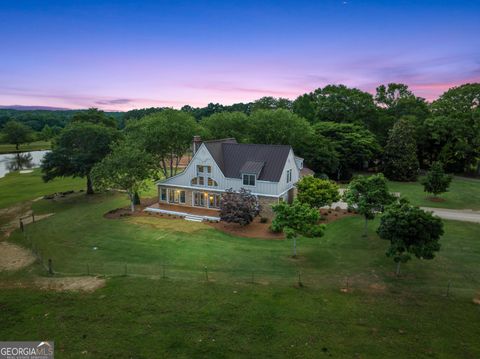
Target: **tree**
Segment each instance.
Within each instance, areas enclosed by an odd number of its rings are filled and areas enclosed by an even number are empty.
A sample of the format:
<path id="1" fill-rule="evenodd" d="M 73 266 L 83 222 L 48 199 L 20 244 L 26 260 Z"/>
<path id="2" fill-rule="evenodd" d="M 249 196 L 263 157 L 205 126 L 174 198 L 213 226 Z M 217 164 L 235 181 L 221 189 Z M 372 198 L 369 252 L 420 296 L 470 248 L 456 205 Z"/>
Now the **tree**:
<path id="1" fill-rule="evenodd" d="M 208 117 L 202 119 L 201 123 L 208 132 L 209 137 L 213 139 L 234 138 L 240 142 L 244 141 L 248 136 L 248 132 L 249 120 L 248 116 L 241 112 L 224 112 L 216 113 Z"/>
<path id="2" fill-rule="evenodd" d="M 343 196 L 349 207 L 355 208 L 359 213 L 363 215 L 365 219 L 364 236 L 367 236 L 368 226 L 368 220 L 374 220 L 376 212 L 382 212 L 385 206 L 393 202 L 395 197 L 390 194 L 388 189 L 387 182 L 383 174 L 379 174 L 371 176 L 358 176 L 353 179 L 348 186 Z"/>
<path id="3" fill-rule="evenodd" d="M 181 157 L 186 153 L 190 146 L 192 139 L 196 132 L 197 124 L 192 116 L 184 112 L 171 109 L 166 109 L 160 112 L 156 112 L 130 124 L 126 127 L 127 136 L 138 145 L 154 156 L 159 168 L 165 177 L 170 177 L 176 174 Z"/>
<path id="4" fill-rule="evenodd" d="M 333 182 L 333 181 L 316 178 L 312 176 L 306 176 L 297 182 L 298 195 L 297 197 L 300 202 L 309 204 L 312 208 L 320 208 L 324 206 L 330 206 L 333 202 L 337 202 L 340 198 L 338 185 Z"/>
<path id="5" fill-rule="evenodd" d="M 253 220 L 260 212 L 261 208 L 258 202 L 257 197 L 248 190 L 242 188 L 237 192 L 231 188 L 222 193 L 220 204 L 220 220 L 230 223 L 237 223 L 243 226 L 250 224 Z"/>
<path id="6" fill-rule="evenodd" d="M 471 117 L 472 114 L 480 109 L 480 83 L 469 83 L 451 88 L 441 95 L 432 105 L 432 110 L 435 115 L 443 115 L 449 117 L 459 117 L 466 118 Z"/>
<path id="7" fill-rule="evenodd" d="M 42 162 L 41 167 L 44 181 L 49 181 L 57 177 L 70 176 L 87 178 L 87 194 L 94 194 L 91 177 L 91 169 L 106 156 L 110 151 L 110 147 L 113 142 L 119 138 L 119 134 L 117 130 L 100 125 L 80 122 L 72 124 L 65 128 L 56 140 L 53 145 L 52 151 L 46 154 Z"/>
<path id="8" fill-rule="evenodd" d="M 384 157 L 384 172 L 387 177 L 392 180 L 403 181 L 415 181 L 418 175 L 419 165 L 417 154 L 417 148 L 415 138 L 415 128 L 414 128 L 411 117 L 404 117 L 395 124 L 390 134 L 385 150 Z"/>
<path id="9" fill-rule="evenodd" d="M 96 108 L 91 108 L 85 111 L 79 111 L 72 117 L 71 122 L 74 123 L 82 122 L 87 123 L 91 123 L 105 126 L 115 128 L 117 127 L 117 121 L 112 117 L 106 115 L 105 112 Z"/>
<path id="10" fill-rule="evenodd" d="M 278 109 L 276 110 L 259 110 L 254 112 L 250 115 L 249 140 L 252 143 L 268 144 L 287 145 L 291 145 L 295 150 L 303 145 L 305 137 L 312 133 L 309 123 L 304 119 L 285 109 Z"/>
<path id="11" fill-rule="evenodd" d="M 309 94 L 303 95 L 296 99 L 293 105 L 294 111 L 308 119 L 312 124 L 321 121 L 329 121 L 345 123 L 361 123 L 367 125 L 376 114 L 376 110 L 372 95 L 355 88 L 349 88 L 344 85 L 329 85 L 323 88 L 319 88 Z"/>
<path id="12" fill-rule="evenodd" d="M 306 166 L 314 171 L 317 176 L 327 176 L 330 174 L 336 173 L 340 163 L 339 160 L 339 155 L 335 149 L 335 144 L 329 139 L 320 134 L 305 135 L 303 143 L 295 148 L 295 153 L 304 158 Z"/>
<path id="13" fill-rule="evenodd" d="M 382 239 L 390 241 L 390 246 L 386 254 L 388 257 L 392 257 L 397 264 L 396 273 L 398 277 L 400 270 L 400 264 L 405 263 L 410 260 L 412 255 L 421 259 L 433 259 L 436 253 L 440 248 L 439 239 L 444 233 L 442 220 L 429 212 L 424 211 L 418 207 L 412 205 L 405 199 L 401 199 L 400 201 L 389 206 L 382 215 L 380 225 L 377 232 Z"/>
<path id="14" fill-rule="evenodd" d="M 15 144 L 16 150 L 17 151 L 19 150 L 19 146 L 24 143 L 30 142 L 32 138 L 32 132 L 31 128 L 17 121 L 11 120 L 4 125 L 3 129 L 4 137 L 4 141 L 8 143 Z"/>
<path id="15" fill-rule="evenodd" d="M 427 174 L 426 178 L 421 182 L 424 187 L 424 191 L 428 193 L 432 193 L 436 198 L 438 194 L 443 193 L 448 191 L 448 188 L 453 178 L 449 175 L 445 174 L 442 163 L 437 161 L 433 163 L 430 170 Z"/>
<path id="16" fill-rule="evenodd" d="M 353 171 L 363 169 L 366 162 L 373 161 L 380 153 L 380 148 L 374 135 L 362 126 L 354 124 L 327 122 L 320 122 L 312 126 L 316 136 L 322 136 L 329 140 L 338 156 L 339 163 L 335 173 L 327 173 L 333 175 L 337 180 L 350 178 Z"/>
<path id="17" fill-rule="evenodd" d="M 134 212 L 135 208 L 135 196 L 139 191 L 147 188 L 146 181 L 154 176 L 156 167 L 153 156 L 137 146 L 126 141 L 112 145 L 112 151 L 100 162 L 93 167 L 91 174 L 93 182 L 96 188 L 101 189 L 107 189 L 114 188 L 126 191 L 131 203 L 131 211 Z"/>
<path id="18" fill-rule="evenodd" d="M 293 240 L 293 257 L 296 257 L 297 253 L 296 247 L 296 241 L 299 236 L 312 237 L 321 237 L 324 233 L 325 225 L 319 224 L 320 215 L 318 210 L 306 203 L 302 203 L 296 198 L 291 205 L 281 201 L 279 204 L 273 206 L 275 217 L 271 225 L 271 230 L 278 232 L 283 231 L 288 239 Z"/>
<path id="19" fill-rule="evenodd" d="M 381 85 L 376 88 L 375 102 L 381 106 L 388 108 L 392 108 L 396 106 L 402 99 L 414 97 L 414 94 L 409 90 L 407 85 L 399 83 L 389 83 L 387 86 Z"/>
<path id="20" fill-rule="evenodd" d="M 267 96 L 259 99 L 253 102 L 251 106 L 251 111 L 262 110 L 262 109 L 267 110 L 282 109 L 291 110 L 292 108 L 292 101 L 288 99 L 284 98 L 276 98 Z"/>

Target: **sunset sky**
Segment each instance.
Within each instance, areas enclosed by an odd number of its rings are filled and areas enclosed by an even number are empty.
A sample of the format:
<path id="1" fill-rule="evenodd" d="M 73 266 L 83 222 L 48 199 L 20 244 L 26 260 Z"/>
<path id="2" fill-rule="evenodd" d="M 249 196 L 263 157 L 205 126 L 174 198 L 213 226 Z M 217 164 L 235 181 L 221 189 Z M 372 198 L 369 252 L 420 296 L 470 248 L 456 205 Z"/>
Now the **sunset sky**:
<path id="1" fill-rule="evenodd" d="M 417 95 L 432 100 L 448 88 L 462 83 L 480 81 L 480 0 L 394 1 L 342 0 L 282 1 L 138 1 L 32 1 L 0 1 L 0 105 L 32 105 L 71 108 L 98 107 L 107 110 L 124 110 L 154 106 L 203 106 L 210 102 L 227 104 L 250 101 L 265 96 L 294 98 L 301 94 L 330 83 L 343 84 L 372 92 L 378 84 L 392 82 L 407 83 Z"/>

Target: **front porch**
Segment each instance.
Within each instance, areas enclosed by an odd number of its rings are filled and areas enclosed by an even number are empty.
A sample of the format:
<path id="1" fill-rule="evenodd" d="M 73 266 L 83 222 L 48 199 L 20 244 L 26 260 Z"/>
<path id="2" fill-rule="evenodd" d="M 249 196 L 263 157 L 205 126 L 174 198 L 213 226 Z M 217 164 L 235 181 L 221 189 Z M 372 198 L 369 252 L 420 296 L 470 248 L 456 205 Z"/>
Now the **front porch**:
<path id="1" fill-rule="evenodd" d="M 217 222 L 220 221 L 220 217 L 218 217 L 219 209 L 194 207 L 188 206 L 163 203 L 155 203 L 145 208 L 144 211 L 148 212 L 165 214 L 172 215 L 185 218 L 185 219 L 195 221 L 213 221 Z"/>

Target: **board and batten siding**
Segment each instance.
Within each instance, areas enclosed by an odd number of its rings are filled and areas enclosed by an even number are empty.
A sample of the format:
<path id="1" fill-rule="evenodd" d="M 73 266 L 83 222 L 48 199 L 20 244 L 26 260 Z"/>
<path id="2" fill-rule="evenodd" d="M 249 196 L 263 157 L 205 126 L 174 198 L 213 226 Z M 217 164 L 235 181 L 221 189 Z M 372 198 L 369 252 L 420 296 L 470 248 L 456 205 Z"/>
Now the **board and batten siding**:
<path id="1" fill-rule="evenodd" d="M 185 170 L 179 174 L 163 181 L 158 182 L 159 185 L 167 185 L 193 188 L 197 188 L 201 190 L 217 190 L 222 191 L 229 188 L 232 188 L 237 191 L 243 188 L 249 189 L 253 193 L 259 195 L 274 196 L 278 196 L 293 186 L 299 179 L 299 170 L 296 164 L 293 151 L 291 150 L 286 162 L 282 175 L 279 182 L 274 182 L 257 180 L 255 186 L 244 186 L 242 179 L 232 178 L 226 178 L 217 164 L 204 144 L 202 144 L 197 151 Z M 206 181 L 204 186 L 191 184 L 191 179 L 197 176 L 197 165 L 207 166 L 211 166 L 212 170 L 210 177 L 218 183 L 217 187 L 208 186 Z M 287 177 L 286 172 L 288 169 L 292 169 L 292 181 L 289 183 L 286 182 Z"/>

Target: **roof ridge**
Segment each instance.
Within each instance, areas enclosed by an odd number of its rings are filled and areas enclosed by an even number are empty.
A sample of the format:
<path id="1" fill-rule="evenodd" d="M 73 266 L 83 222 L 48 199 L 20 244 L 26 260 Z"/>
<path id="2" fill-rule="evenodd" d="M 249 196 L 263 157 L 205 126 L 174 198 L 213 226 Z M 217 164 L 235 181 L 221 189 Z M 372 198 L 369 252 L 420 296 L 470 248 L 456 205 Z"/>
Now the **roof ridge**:
<path id="1" fill-rule="evenodd" d="M 246 143 L 222 143 L 225 144 L 235 145 L 252 146 L 268 146 L 285 147 L 289 147 L 291 148 L 293 146 L 289 145 L 271 144 L 264 144 Z"/>

